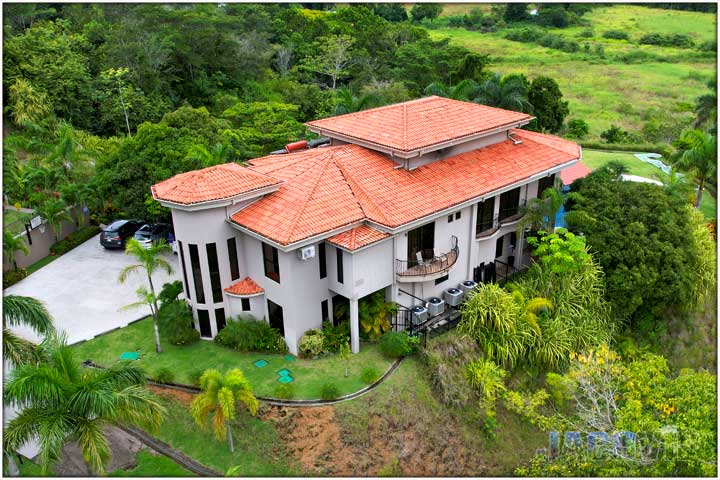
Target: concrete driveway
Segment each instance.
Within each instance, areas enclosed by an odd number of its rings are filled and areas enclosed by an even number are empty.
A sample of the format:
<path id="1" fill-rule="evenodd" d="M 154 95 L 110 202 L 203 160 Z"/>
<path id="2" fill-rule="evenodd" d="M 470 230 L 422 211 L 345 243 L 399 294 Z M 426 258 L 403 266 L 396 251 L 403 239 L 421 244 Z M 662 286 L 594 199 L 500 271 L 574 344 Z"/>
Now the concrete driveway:
<path id="1" fill-rule="evenodd" d="M 124 284 L 119 284 L 118 277 L 122 268 L 135 263 L 134 258 L 125 254 L 123 250 L 106 250 L 99 244 L 99 234 L 4 291 L 4 294 L 13 294 L 33 297 L 43 301 L 54 319 L 56 328 L 65 332 L 70 344 L 89 339 L 115 328 L 123 326 L 150 313 L 148 307 L 119 311 L 121 307 L 138 301 L 136 290 L 140 285 L 147 285 L 147 278 L 143 271 L 131 275 Z M 173 269 L 173 273 L 157 272 L 153 275 L 153 282 L 157 290 L 167 282 L 181 279 L 179 260 L 175 254 L 165 254 Z M 30 340 L 39 340 L 32 330 L 17 327 L 17 333 Z"/>

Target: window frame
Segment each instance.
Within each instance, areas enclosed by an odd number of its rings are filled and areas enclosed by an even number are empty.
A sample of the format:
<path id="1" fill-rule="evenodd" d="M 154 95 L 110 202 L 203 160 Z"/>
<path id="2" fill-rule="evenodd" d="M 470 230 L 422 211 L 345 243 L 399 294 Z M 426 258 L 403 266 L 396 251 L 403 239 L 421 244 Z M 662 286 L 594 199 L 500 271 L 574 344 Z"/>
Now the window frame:
<path id="1" fill-rule="evenodd" d="M 339 248 L 336 247 L 336 258 L 337 280 L 339 284 L 344 284 L 344 270 L 343 251 Z"/>
<path id="2" fill-rule="evenodd" d="M 191 263 L 191 269 L 194 282 L 196 301 L 201 304 L 205 304 L 205 298 L 204 287 L 200 262 L 198 244 L 188 244 L 189 252 Z"/>
<path id="3" fill-rule="evenodd" d="M 216 244 L 214 242 L 206 244 L 206 252 L 209 274 L 211 282 L 211 287 L 213 303 L 221 303 L 223 300 L 223 295 L 222 291 L 218 257 Z"/>
<path id="4" fill-rule="evenodd" d="M 265 276 L 278 283 L 281 281 L 279 262 L 279 256 L 277 248 L 262 241 L 262 253 Z"/>
<path id="5" fill-rule="evenodd" d="M 325 243 L 321 242 L 318 246 L 319 267 L 319 271 L 320 279 L 323 279 L 327 277 L 327 269 L 326 248 Z"/>
<path id="6" fill-rule="evenodd" d="M 228 249 L 228 259 L 230 266 L 230 273 L 232 281 L 236 280 L 240 278 L 239 265 L 239 260 L 238 256 L 237 247 L 236 237 L 233 236 L 227 240 L 226 244 Z"/>

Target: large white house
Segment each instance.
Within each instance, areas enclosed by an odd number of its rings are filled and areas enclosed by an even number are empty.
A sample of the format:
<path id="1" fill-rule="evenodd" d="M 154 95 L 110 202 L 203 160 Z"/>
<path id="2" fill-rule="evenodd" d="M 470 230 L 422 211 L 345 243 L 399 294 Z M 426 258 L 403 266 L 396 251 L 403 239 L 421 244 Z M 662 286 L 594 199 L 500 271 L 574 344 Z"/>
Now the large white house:
<path id="1" fill-rule="evenodd" d="M 409 308 L 468 279 L 483 280 L 498 265 L 520 265 L 526 245 L 516 232 L 522 205 L 553 184 L 556 173 L 580 160 L 581 150 L 577 144 L 552 136 L 517 129 L 531 121 L 531 115 L 437 97 L 426 98 L 310 122 L 309 129 L 330 140 L 314 148 L 298 141 L 279 153 L 249 161 L 247 166 L 231 163 L 180 174 L 151 187 L 154 198 L 172 211 L 184 288 L 202 338 L 213 338 L 229 318 L 245 313 L 268 322 L 282 332 L 291 352 L 297 353 L 297 342 L 306 330 L 321 327 L 323 320 L 332 320 L 333 303 L 349 302 L 352 351 L 359 351 L 358 299 L 382 289 L 387 299 Z"/>

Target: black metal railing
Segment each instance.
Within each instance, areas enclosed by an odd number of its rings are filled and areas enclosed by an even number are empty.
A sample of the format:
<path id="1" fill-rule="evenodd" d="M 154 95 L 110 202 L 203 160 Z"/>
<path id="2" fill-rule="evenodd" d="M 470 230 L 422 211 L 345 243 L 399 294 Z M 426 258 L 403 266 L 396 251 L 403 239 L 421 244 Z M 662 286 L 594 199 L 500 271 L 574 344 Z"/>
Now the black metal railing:
<path id="1" fill-rule="evenodd" d="M 425 250 L 421 251 L 422 263 L 416 259 L 406 260 L 396 259 L 396 274 L 400 276 L 424 276 L 444 272 L 450 269 L 456 262 L 459 255 L 458 240 L 456 236 L 451 236 L 451 249 L 446 253 L 436 256 L 432 250 Z"/>

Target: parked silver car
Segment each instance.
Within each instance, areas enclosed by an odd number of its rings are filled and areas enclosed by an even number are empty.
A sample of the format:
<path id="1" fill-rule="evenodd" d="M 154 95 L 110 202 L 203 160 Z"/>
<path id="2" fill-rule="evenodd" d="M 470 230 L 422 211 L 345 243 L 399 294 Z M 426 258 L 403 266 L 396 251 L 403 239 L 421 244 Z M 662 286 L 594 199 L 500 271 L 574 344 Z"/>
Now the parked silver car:
<path id="1" fill-rule="evenodd" d="M 171 225 L 164 223 L 158 223 L 154 224 L 145 224 L 135 232 L 134 237 L 144 248 L 148 248 L 152 245 L 157 243 L 161 239 L 163 239 L 169 243 L 173 243 L 174 239 L 172 227 Z"/>

